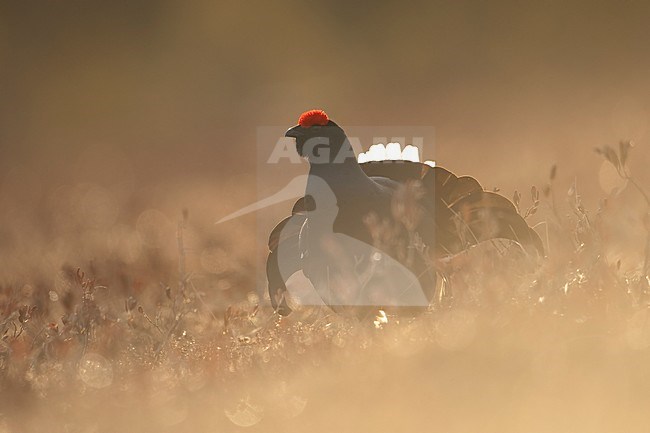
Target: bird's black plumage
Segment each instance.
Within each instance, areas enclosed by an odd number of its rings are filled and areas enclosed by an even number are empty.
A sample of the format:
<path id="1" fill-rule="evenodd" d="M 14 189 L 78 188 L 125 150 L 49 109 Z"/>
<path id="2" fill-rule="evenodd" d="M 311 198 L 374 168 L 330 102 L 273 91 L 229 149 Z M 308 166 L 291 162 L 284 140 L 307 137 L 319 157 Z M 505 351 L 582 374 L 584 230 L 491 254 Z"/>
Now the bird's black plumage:
<path id="1" fill-rule="evenodd" d="M 322 125 L 296 126 L 285 134 L 296 139 L 297 151 L 310 162 L 310 171 L 305 194 L 293 207 L 292 214 L 277 225 L 270 235 L 267 273 L 271 302 L 280 314 L 288 314 L 290 309 L 286 301 L 286 281 L 294 272 L 303 271 L 324 303 L 337 310 L 349 307 L 426 307 L 434 297 L 436 285 L 436 260 L 462 252 L 471 246 L 487 240 L 501 238 L 517 242 L 526 253 L 534 257 L 543 256 L 543 247 L 538 235 L 527 224 L 510 201 L 495 193 L 485 191 L 475 179 L 466 176 L 458 177 L 445 169 L 411 161 L 378 161 L 359 164 L 344 131 L 331 120 Z"/>

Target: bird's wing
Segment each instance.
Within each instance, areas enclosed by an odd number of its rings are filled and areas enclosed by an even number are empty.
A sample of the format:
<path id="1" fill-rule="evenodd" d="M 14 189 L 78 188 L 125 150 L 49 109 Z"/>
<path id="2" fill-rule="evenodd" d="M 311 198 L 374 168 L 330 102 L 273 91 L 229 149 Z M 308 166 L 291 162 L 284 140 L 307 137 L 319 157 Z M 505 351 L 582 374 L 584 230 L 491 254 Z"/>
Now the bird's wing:
<path id="1" fill-rule="evenodd" d="M 270 234 L 268 243 L 269 251 L 266 268 L 269 295 L 273 308 L 283 315 L 289 314 L 291 310 L 287 304 L 284 296 L 286 292 L 286 280 L 294 273 L 302 269 L 302 264 L 299 239 L 302 227 L 307 218 L 305 212 L 309 205 L 309 201 L 302 197 L 294 205 L 291 215 L 277 224 Z"/>

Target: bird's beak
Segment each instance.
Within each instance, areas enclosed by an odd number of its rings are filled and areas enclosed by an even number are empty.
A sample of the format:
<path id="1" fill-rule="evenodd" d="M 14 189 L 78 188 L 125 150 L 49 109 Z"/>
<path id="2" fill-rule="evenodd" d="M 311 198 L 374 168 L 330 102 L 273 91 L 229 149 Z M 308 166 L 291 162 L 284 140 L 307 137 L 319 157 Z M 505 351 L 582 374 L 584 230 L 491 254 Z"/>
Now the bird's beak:
<path id="1" fill-rule="evenodd" d="M 304 134 L 303 128 L 299 125 L 296 126 L 291 128 L 286 131 L 285 136 L 285 137 L 289 137 L 298 139 L 298 138 L 303 136 Z"/>

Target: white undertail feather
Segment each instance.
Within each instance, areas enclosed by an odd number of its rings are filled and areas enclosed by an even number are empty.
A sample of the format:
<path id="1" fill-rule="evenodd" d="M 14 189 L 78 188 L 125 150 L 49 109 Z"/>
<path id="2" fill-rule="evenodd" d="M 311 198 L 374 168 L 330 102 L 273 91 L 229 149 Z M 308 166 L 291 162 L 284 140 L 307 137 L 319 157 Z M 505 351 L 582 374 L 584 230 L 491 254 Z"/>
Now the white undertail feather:
<path id="1" fill-rule="evenodd" d="M 405 146 L 403 150 L 400 143 L 393 142 L 386 145 L 380 143 L 372 145 L 368 150 L 368 151 L 360 153 L 357 158 L 358 162 L 361 163 L 377 161 L 403 161 L 420 162 L 419 150 L 416 146 L 410 145 Z M 423 163 L 434 168 L 436 161 L 428 160 Z"/>

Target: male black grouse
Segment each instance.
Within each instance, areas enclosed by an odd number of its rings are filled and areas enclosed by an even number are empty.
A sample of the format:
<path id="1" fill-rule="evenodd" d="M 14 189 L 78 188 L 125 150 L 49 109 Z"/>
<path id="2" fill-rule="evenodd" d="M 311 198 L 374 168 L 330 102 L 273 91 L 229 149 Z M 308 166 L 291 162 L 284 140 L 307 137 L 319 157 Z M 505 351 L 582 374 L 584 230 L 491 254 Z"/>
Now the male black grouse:
<path id="1" fill-rule="evenodd" d="M 311 164 L 305 193 L 295 204 L 291 215 L 279 223 L 270 234 L 267 267 L 268 289 L 273 307 L 283 316 L 290 312 L 286 282 L 295 272 L 302 271 L 309 280 L 322 302 L 337 311 L 370 307 L 426 308 L 435 296 L 438 259 L 455 255 L 483 241 L 500 238 L 515 241 L 526 255 L 536 258 L 544 255 L 541 239 L 518 213 L 514 205 L 501 195 L 485 191 L 475 179 L 466 176 L 458 177 L 443 168 L 412 161 L 399 160 L 358 162 L 346 133 L 321 110 L 312 110 L 301 114 L 298 125 L 288 130 L 285 135 L 295 138 L 297 152 Z"/>

